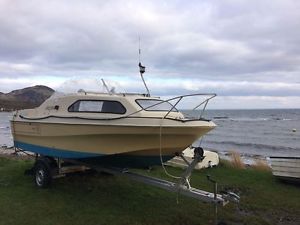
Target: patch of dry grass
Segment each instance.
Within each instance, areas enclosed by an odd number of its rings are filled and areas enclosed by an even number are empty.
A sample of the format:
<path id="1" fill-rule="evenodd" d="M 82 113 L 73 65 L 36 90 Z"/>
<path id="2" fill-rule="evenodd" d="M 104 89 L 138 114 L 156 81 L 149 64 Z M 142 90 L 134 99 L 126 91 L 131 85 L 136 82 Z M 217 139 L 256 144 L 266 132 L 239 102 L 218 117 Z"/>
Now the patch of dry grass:
<path id="1" fill-rule="evenodd" d="M 242 159 L 241 158 L 240 154 L 234 151 L 232 151 L 230 152 L 231 166 L 235 168 L 244 169 L 245 167 L 245 165 Z"/>
<path id="2" fill-rule="evenodd" d="M 251 166 L 256 170 L 263 171 L 270 171 L 271 169 L 270 167 L 265 160 L 261 159 L 255 159 L 255 163 Z"/>

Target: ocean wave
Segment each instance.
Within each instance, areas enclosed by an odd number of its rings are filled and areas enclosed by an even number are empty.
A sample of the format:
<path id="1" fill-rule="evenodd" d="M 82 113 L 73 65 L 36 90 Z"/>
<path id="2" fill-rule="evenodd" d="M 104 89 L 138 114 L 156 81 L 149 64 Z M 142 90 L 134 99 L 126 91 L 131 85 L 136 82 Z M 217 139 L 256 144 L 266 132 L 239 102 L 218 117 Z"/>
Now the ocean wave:
<path id="1" fill-rule="evenodd" d="M 227 116 L 216 116 L 214 117 L 212 118 L 214 119 L 221 120 L 225 120 L 230 118 Z"/>
<path id="2" fill-rule="evenodd" d="M 300 151 L 300 148 L 294 148 L 285 146 L 271 145 L 266 144 L 250 143 L 245 143 L 230 141 L 211 141 L 207 140 L 204 142 L 209 143 L 222 145 L 229 145 L 243 147 L 250 147 L 256 149 L 260 149 L 277 150 L 294 151 Z"/>
<path id="3" fill-rule="evenodd" d="M 293 119 L 287 118 L 262 118 L 264 117 L 260 118 L 232 118 L 224 116 L 216 116 L 218 117 L 213 117 L 213 120 L 217 120 L 232 121 L 243 122 L 247 122 L 264 121 L 290 121 Z"/>
<path id="4" fill-rule="evenodd" d="M 236 118 L 224 117 L 226 116 L 222 117 L 221 116 L 219 117 L 213 117 L 213 120 L 219 120 L 232 121 L 245 122 L 260 121 L 264 121 L 273 120 L 270 118 Z"/>

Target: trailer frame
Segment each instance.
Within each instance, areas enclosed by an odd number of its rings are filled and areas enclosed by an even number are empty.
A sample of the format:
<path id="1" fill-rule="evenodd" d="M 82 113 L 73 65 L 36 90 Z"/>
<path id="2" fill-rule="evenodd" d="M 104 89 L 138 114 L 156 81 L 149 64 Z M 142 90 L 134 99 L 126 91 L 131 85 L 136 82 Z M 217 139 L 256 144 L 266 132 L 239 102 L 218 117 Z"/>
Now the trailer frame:
<path id="1" fill-rule="evenodd" d="M 201 201 L 223 206 L 230 202 L 238 203 L 240 199 L 238 195 L 232 192 L 229 192 L 218 194 L 218 186 L 217 182 L 208 176 L 208 180 L 212 182 L 214 186 L 213 192 L 209 192 L 195 188 L 190 186 L 190 177 L 196 165 L 204 159 L 202 147 L 194 148 L 194 158 L 192 162 L 187 161 L 182 154 L 179 155 L 188 165 L 182 174 L 178 182 L 174 182 L 163 179 L 147 176 L 139 173 L 133 172 L 126 168 L 109 167 L 98 165 L 92 165 L 75 160 L 68 159 L 56 158 L 35 154 L 35 163 L 32 169 L 26 173 L 33 174 L 35 178 L 34 180 L 36 185 L 41 188 L 47 188 L 51 183 L 53 179 L 63 177 L 67 174 L 92 169 L 98 172 L 103 172 L 119 176 L 123 176 L 135 181 L 163 189 L 170 192 L 173 192 L 196 199 Z M 45 179 L 45 182 L 40 180 Z M 19 148 L 18 151 L 22 151 Z"/>

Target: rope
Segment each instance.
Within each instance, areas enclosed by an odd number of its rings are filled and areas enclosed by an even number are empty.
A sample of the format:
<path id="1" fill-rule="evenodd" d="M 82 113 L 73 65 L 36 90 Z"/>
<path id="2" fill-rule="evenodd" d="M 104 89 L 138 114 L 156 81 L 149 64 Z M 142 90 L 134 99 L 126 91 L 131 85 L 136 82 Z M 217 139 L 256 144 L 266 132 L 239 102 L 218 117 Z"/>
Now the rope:
<path id="1" fill-rule="evenodd" d="M 159 134 L 159 142 L 160 158 L 161 164 L 164 171 L 166 175 L 172 178 L 177 179 L 181 179 L 181 177 L 175 176 L 169 173 L 165 167 L 163 162 L 162 155 L 162 125 L 164 118 L 163 116 L 161 119 Z"/>

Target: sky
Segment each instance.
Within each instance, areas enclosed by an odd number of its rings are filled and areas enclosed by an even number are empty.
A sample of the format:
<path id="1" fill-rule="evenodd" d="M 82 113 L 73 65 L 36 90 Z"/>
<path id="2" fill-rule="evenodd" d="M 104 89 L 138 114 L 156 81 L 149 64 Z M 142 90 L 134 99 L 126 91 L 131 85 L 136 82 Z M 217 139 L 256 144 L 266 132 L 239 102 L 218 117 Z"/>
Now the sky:
<path id="1" fill-rule="evenodd" d="M 215 93 L 219 96 L 211 101 L 209 107 L 222 109 L 239 108 L 300 108 L 300 1 L 292 0 L 255 0 L 249 1 L 237 0 L 141 1 L 121 0 L 109 1 L 91 0 L 87 1 L 53 0 L 49 1 L 37 0 L 0 0 L 0 92 L 6 93 L 16 89 L 34 85 L 46 85 L 58 91 L 75 91 L 81 88 L 88 90 L 103 90 L 101 78 L 105 80 L 109 87 L 115 87 L 117 92 L 146 92 L 137 70 L 139 59 L 138 51 L 140 38 L 142 64 L 146 66 L 145 78 L 152 95 L 166 97 L 194 93 Z"/>

